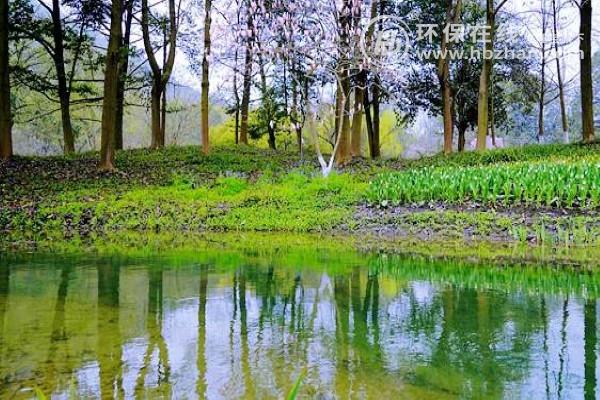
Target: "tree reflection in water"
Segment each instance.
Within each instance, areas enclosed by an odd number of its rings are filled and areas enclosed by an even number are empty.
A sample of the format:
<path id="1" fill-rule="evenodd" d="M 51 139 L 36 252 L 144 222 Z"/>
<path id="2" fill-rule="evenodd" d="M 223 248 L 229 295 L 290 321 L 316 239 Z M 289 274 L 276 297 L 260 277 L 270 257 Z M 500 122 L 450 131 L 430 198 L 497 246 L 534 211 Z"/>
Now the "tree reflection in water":
<path id="1" fill-rule="evenodd" d="M 163 262 L 139 264 L 99 260 L 96 265 L 75 260 L 41 266 L 0 264 L 0 398 L 29 392 L 36 386 L 49 394 L 67 394 L 73 385 L 78 394 L 106 398 L 146 397 L 251 398 L 279 398 L 285 396 L 303 367 L 308 370 L 301 391 L 310 397 L 370 398 L 375 397 L 520 397 L 534 393 L 534 397 L 595 397 L 597 387 L 597 299 L 582 293 L 596 293 L 598 288 L 584 287 L 580 292 L 544 284 L 546 292 L 507 286 L 491 275 L 476 283 L 459 281 L 451 277 L 454 265 L 447 263 L 444 276 L 438 261 L 423 264 L 422 269 L 406 260 L 358 259 L 351 266 L 323 264 L 280 266 L 276 258 L 263 263 L 240 256 L 233 266 L 222 267 L 217 260 L 191 261 L 178 267 L 165 266 Z M 558 280 L 552 274 L 573 273 L 548 271 L 548 282 Z M 190 306 L 197 316 L 189 318 Z M 182 337 L 182 330 L 194 334 Z"/>

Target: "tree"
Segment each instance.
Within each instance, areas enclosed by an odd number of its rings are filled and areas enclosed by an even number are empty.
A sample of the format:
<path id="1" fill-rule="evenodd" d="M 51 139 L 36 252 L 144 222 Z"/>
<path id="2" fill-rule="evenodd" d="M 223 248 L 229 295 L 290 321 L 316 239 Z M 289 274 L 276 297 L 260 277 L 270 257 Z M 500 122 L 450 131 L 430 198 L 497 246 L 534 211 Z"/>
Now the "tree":
<path id="1" fill-rule="evenodd" d="M 102 110 L 101 135 L 100 168 L 109 171 L 114 169 L 115 149 L 115 129 L 117 122 L 117 115 L 118 89 L 121 63 L 122 61 L 121 46 L 122 30 L 122 21 L 124 8 L 124 4 L 123 0 L 112 0 L 111 9 L 111 16 L 109 40 L 107 51 L 106 62 L 104 90 L 104 96 Z"/>
<path id="2" fill-rule="evenodd" d="M 380 97 L 381 81 L 378 73 L 374 73 L 371 86 L 368 85 L 368 74 L 366 71 L 359 74 L 359 86 L 363 84 L 363 79 L 366 79 L 363 97 L 363 102 L 370 157 L 373 159 L 380 157 L 381 153 L 380 138 Z M 379 15 L 384 15 L 384 0 L 372 0 L 371 9 L 371 21 Z M 367 31 L 365 39 L 370 46 L 374 31 L 375 26 L 371 25 Z M 377 26 L 378 31 L 382 31 L 382 21 Z"/>
<path id="3" fill-rule="evenodd" d="M 441 106 L 441 114 L 443 118 L 444 134 L 444 153 L 449 155 L 452 151 L 453 141 L 453 131 L 455 125 L 453 107 L 454 97 L 451 72 L 456 62 L 451 56 L 453 48 L 461 45 L 454 35 L 449 29 L 465 19 L 463 10 L 464 6 L 462 0 L 439 0 L 429 1 L 415 0 L 404 4 L 400 9 L 400 14 L 415 15 L 414 19 L 410 21 L 413 31 L 423 33 L 422 23 L 442 28 L 444 32 L 438 32 L 435 36 L 413 37 L 415 45 L 424 50 L 438 49 L 439 53 L 430 59 L 413 60 L 413 62 L 421 64 L 428 70 L 432 70 L 431 66 L 433 65 L 438 83 L 437 88 L 440 92 Z M 410 12 L 415 9 L 419 10 L 418 14 Z"/>
<path id="4" fill-rule="evenodd" d="M 152 74 L 151 103 L 151 149 L 156 149 L 164 147 L 165 143 L 164 118 L 164 113 L 161 114 L 161 109 L 165 109 L 165 104 L 166 98 L 163 96 L 170 78 L 174 64 L 175 58 L 181 3 L 176 7 L 175 0 L 168 0 L 168 21 L 161 21 L 164 38 L 163 47 L 163 52 L 164 56 L 162 70 L 157 61 L 150 37 L 150 9 L 148 4 L 148 0 L 142 0 L 142 29 L 144 46 Z M 168 40 L 166 33 L 168 31 Z"/>
<path id="5" fill-rule="evenodd" d="M 486 149 L 486 143 L 489 126 L 489 101 L 490 95 L 489 91 L 490 85 L 490 80 L 493 64 L 494 44 L 496 24 L 496 18 L 498 13 L 508 0 L 501 0 L 496 8 L 494 4 L 494 0 L 486 0 L 486 31 L 484 47 L 483 64 L 481 71 L 479 83 L 478 104 L 477 144 L 476 147 L 479 151 Z"/>
<path id="6" fill-rule="evenodd" d="M 8 41 L 9 5 L 8 0 L 0 0 L 0 160 L 6 160 L 12 157 L 13 150 L 12 145 L 12 125 L 10 81 Z"/>
<path id="7" fill-rule="evenodd" d="M 335 12 L 338 14 L 338 33 L 339 43 L 338 48 L 337 75 L 339 78 L 337 81 L 336 104 L 336 133 L 340 137 L 336 140 L 339 144 L 336 150 L 335 157 L 337 165 L 342 165 L 348 162 L 351 158 L 350 147 L 350 115 L 351 73 L 350 67 L 352 46 L 351 39 L 353 0 L 343 0 L 340 10 Z"/>
<path id="8" fill-rule="evenodd" d="M 134 0 L 130 0 L 126 2 L 125 10 L 126 14 L 124 18 L 125 22 L 123 35 L 121 44 L 124 53 L 121 68 L 119 79 L 117 105 L 117 118 L 115 132 L 115 146 L 116 150 L 123 150 L 123 124 L 125 109 L 125 104 L 126 84 L 128 79 L 129 67 L 129 62 L 131 50 L 131 34 L 134 12 Z"/>
<path id="9" fill-rule="evenodd" d="M 582 0 L 579 5 L 580 19 L 580 62 L 581 70 L 580 74 L 581 92 L 582 120 L 583 143 L 591 143 L 594 139 L 594 122 L 593 99 L 592 59 L 591 45 L 592 25 L 592 0 Z"/>
<path id="10" fill-rule="evenodd" d="M 15 0 L 11 5 L 10 15 L 11 29 L 11 37 L 14 49 L 23 48 L 29 53 L 38 52 L 35 61 L 24 62 L 18 57 L 12 71 L 14 81 L 19 82 L 19 86 L 24 86 L 43 95 L 47 99 L 59 105 L 57 109 L 44 110 L 45 114 L 59 112 L 62 135 L 62 147 L 65 154 L 75 152 L 75 128 L 73 124 L 72 107 L 77 104 L 93 103 L 99 100 L 92 83 L 98 80 L 76 76 L 97 63 L 88 29 L 99 23 L 103 17 L 97 0 L 56 0 L 50 2 L 38 1 L 39 6 L 49 14 L 37 12 L 30 0 Z M 62 15 L 61 9 L 69 10 L 66 15 Z"/>
<path id="11" fill-rule="evenodd" d="M 64 143 L 63 142 L 65 154 L 72 154 L 75 150 L 75 139 L 71 122 L 70 107 L 70 93 L 67 84 L 67 75 L 65 65 L 64 30 L 63 30 L 60 4 L 59 0 L 52 0 L 52 7 L 47 6 L 42 0 L 38 3 L 46 8 L 51 15 L 52 23 L 52 34 L 54 42 L 54 51 L 52 55 L 55 65 L 58 84 L 58 95 L 60 102 L 60 106 L 62 119 Z M 76 53 L 76 58 L 80 55 Z"/>
<path id="12" fill-rule="evenodd" d="M 248 122 L 251 88 L 253 57 L 252 45 L 253 37 L 253 20 L 251 2 L 250 0 L 246 0 L 246 32 L 244 36 L 245 47 L 245 51 L 242 94 L 241 107 L 241 119 L 240 128 L 239 143 L 247 145 L 248 143 Z"/>
<path id="13" fill-rule="evenodd" d="M 209 62 L 208 57 L 210 56 L 211 42 L 210 30 L 212 1 L 210 0 L 205 0 L 205 13 L 204 36 L 204 49 L 202 63 L 202 83 L 201 106 L 201 112 L 202 148 L 205 155 L 209 154 Z"/>
<path id="14" fill-rule="evenodd" d="M 556 60 L 557 80 L 561 113 L 561 119 L 563 134 L 563 141 L 567 144 L 569 141 L 568 120 L 566 107 L 564 82 L 561 61 L 561 57 L 559 56 L 558 23 L 560 9 L 557 5 L 557 0 L 552 0 L 553 37 L 554 47 Z"/>

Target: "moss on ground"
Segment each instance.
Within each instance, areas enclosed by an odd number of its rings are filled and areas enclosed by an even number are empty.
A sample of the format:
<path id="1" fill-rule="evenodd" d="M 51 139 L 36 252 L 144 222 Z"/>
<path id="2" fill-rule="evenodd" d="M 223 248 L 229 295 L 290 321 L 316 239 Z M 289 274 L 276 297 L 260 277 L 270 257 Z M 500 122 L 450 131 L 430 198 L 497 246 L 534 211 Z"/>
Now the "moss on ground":
<path id="1" fill-rule="evenodd" d="M 550 248 L 563 262 L 582 248 L 589 252 L 600 243 L 600 215 L 595 209 L 579 210 L 547 207 L 543 209 L 512 205 L 503 206 L 472 204 L 450 205 L 444 202 L 381 208 L 369 207 L 366 198 L 370 183 L 376 175 L 397 170 L 446 165 L 465 167 L 503 162 L 578 160 L 598 151 L 598 144 L 590 147 L 551 145 L 443 157 L 437 156 L 414 161 L 390 160 L 373 162 L 358 160 L 324 180 L 315 162 L 300 159 L 296 154 L 247 148 L 218 148 L 207 158 L 196 147 L 168 148 L 158 151 L 136 150 L 119 152 L 117 159 L 118 170 L 112 173 L 100 172 L 96 165 L 97 154 L 89 153 L 66 157 L 19 157 L 0 166 L 0 248 L 25 248 L 35 243 L 46 245 L 64 242 L 82 244 L 133 231 L 133 238 L 157 233 L 186 237 L 188 233 L 235 231 L 242 232 L 333 233 L 354 237 L 355 246 L 376 248 L 378 243 L 386 243 L 387 250 L 400 246 L 399 241 L 410 242 L 415 249 L 424 242 L 456 243 L 459 250 L 463 243 L 495 242 L 494 247 L 516 244 L 538 248 Z M 361 239 L 370 236 L 369 245 Z"/>

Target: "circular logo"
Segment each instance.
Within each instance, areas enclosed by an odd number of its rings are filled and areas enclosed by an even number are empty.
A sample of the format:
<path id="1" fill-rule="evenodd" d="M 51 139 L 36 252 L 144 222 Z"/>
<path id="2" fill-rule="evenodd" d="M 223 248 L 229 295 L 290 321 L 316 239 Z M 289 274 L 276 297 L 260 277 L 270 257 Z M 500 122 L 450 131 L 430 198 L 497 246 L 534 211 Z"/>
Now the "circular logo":
<path id="1" fill-rule="evenodd" d="M 399 17 L 384 15 L 371 19 L 361 34 L 361 48 L 363 55 L 366 59 L 369 66 L 374 66 L 380 68 L 387 68 L 396 64 L 406 55 L 410 47 L 409 36 L 409 28 Z"/>

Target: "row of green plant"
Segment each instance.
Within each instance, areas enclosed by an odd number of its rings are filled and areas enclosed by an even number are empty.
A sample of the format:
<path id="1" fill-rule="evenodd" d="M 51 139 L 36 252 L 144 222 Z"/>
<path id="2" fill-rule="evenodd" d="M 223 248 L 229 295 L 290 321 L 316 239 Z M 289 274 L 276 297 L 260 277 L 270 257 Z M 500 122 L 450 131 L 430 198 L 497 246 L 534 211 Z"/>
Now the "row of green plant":
<path id="1" fill-rule="evenodd" d="M 412 160 L 404 161 L 403 166 L 407 168 L 439 167 L 482 166 L 500 163 L 507 163 L 541 161 L 548 161 L 589 158 L 590 159 L 600 159 L 600 141 L 589 145 L 575 144 L 566 145 L 562 144 L 536 145 L 490 150 L 483 152 L 470 151 L 461 153 L 455 153 L 449 156 L 443 154 Z"/>
<path id="2" fill-rule="evenodd" d="M 426 168 L 380 174 L 374 179 L 367 191 L 367 198 L 370 203 L 382 206 L 436 202 L 456 203 L 461 204 L 468 201 L 504 205 L 521 204 L 531 206 L 574 207 L 596 207 L 600 205 L 600 169 L 597 163 L 587 161 L 571 162 L 543 162 L 527 164 L 523 163 L 491 165 L 478 167 Z"/>

